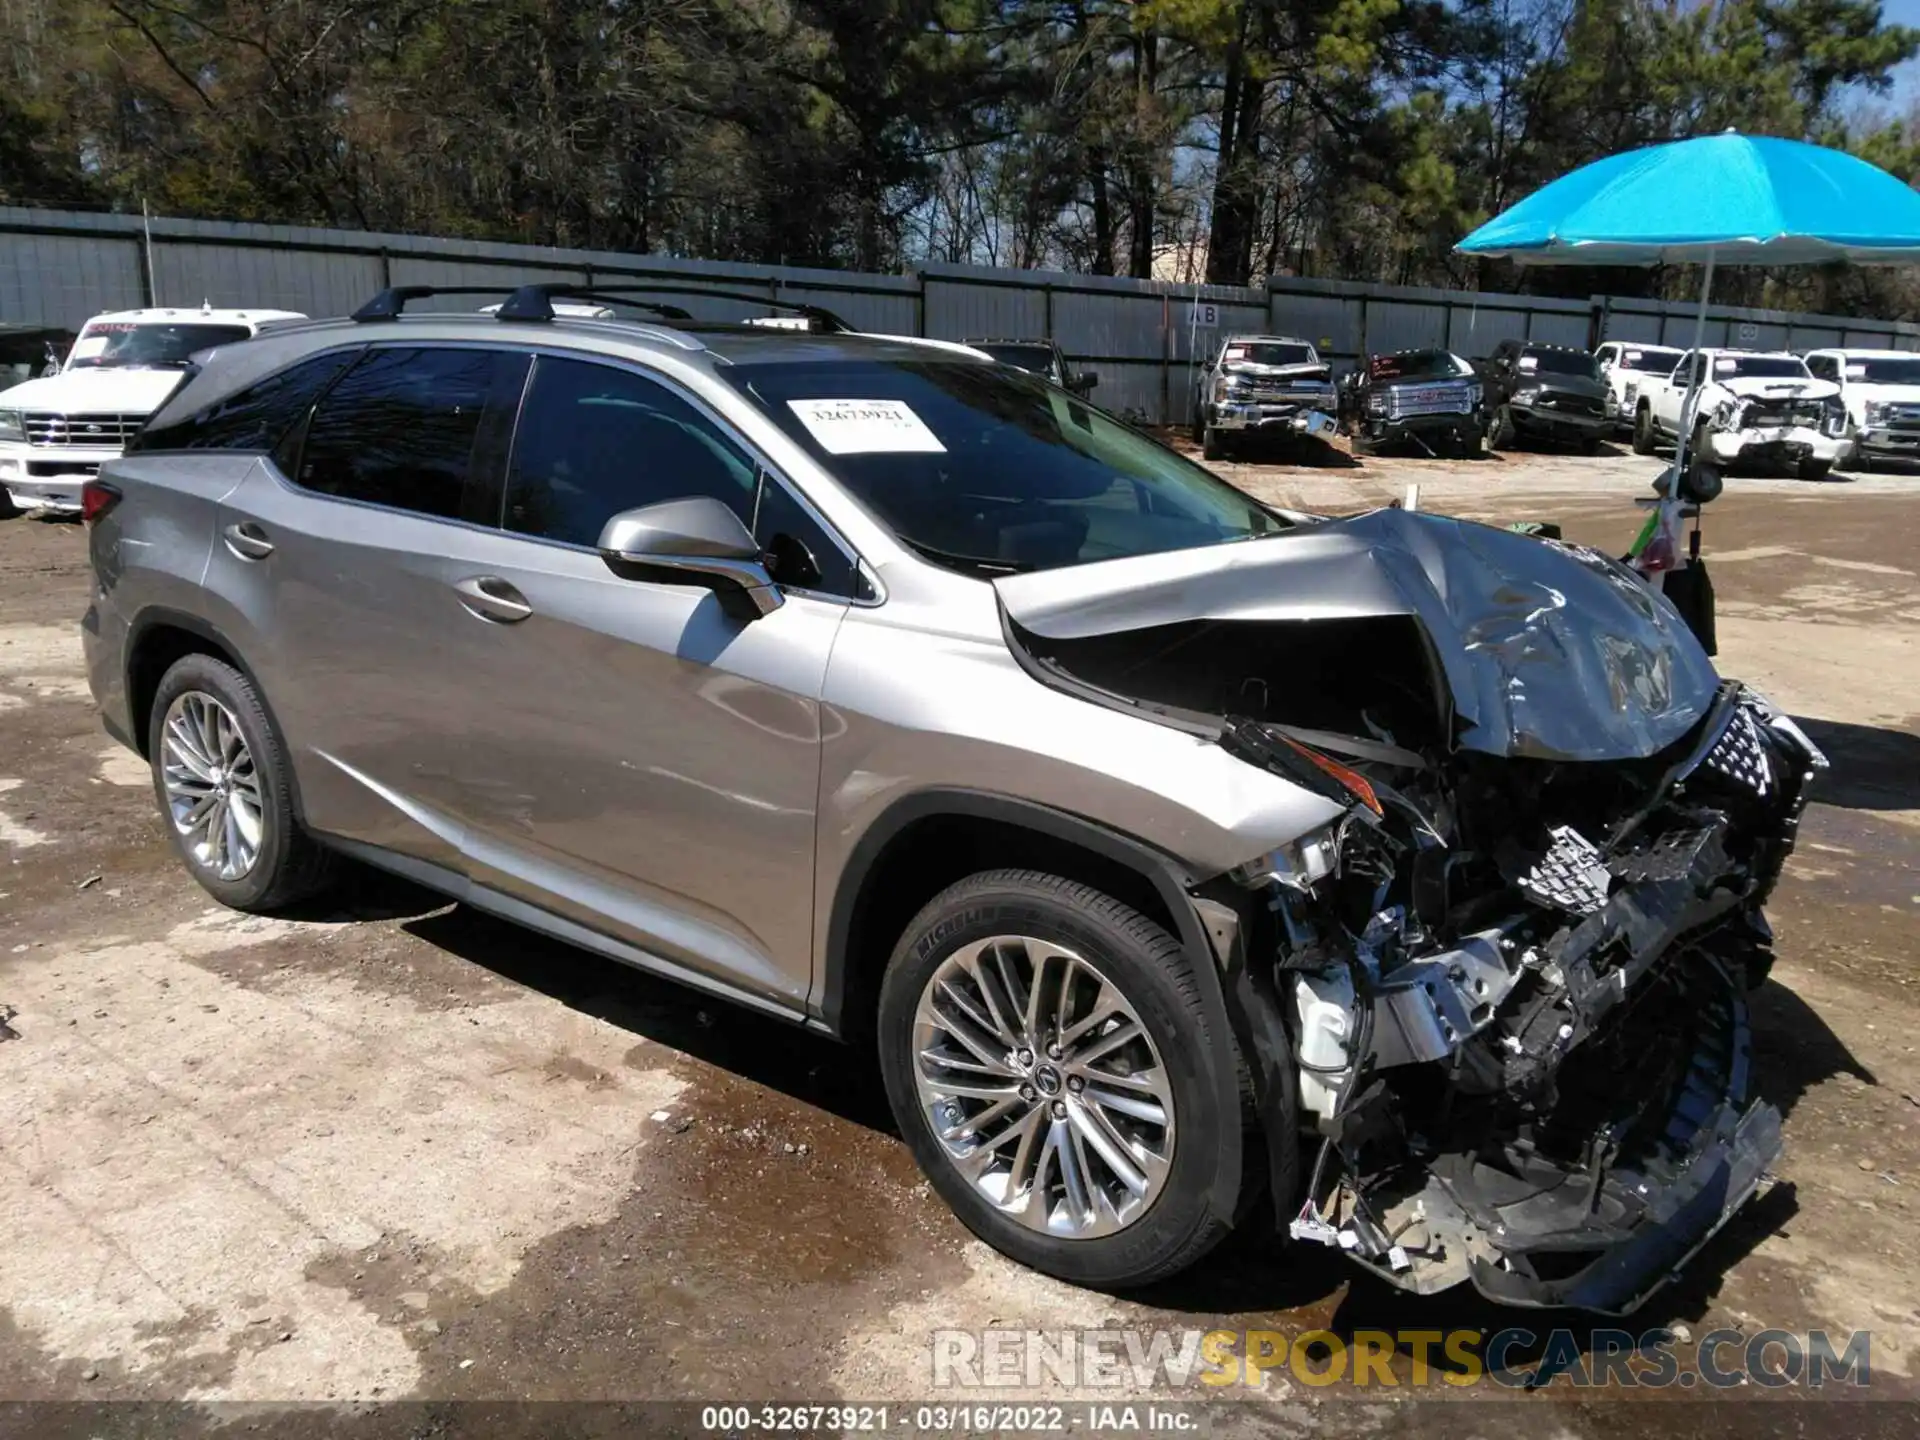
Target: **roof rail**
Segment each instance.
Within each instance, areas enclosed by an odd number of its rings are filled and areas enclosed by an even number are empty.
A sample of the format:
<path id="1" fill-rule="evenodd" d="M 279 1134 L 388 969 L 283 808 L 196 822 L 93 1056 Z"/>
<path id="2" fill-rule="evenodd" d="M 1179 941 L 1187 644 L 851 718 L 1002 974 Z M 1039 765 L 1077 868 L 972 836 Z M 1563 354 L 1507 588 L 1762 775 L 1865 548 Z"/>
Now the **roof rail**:
<path id="1" fill-rule="evenodd" d="M 668 320 L 693 320 L 683 309 L 624 298 L 633 294 L 668 294 L 735 301 L 798 314 L 812 322 L 810 327 L 822 333 L 851 333 L 852 327 L 832 311 L 815 305 L 777 300 L 764 295 L 668 283 L 605 286 L 572 282 L 542 282 L 520 286 L 498 309 L 497 319 L 541 322 L 554 320 L 553 299 L 594 299 L 609 300 L 652 311 Z"/>
<path id="2" fill-rule="evenodd" d="M 495 295 L 514 290 L 513 286 L 504 284 L 492 286 L 450 286 L 413 285 L 390 287 L 382 290 L 352 314 L 352 321 L 363 323 L 393 320 L 403 313 L 409 301 L 443 295 L 479 294 Z"/>

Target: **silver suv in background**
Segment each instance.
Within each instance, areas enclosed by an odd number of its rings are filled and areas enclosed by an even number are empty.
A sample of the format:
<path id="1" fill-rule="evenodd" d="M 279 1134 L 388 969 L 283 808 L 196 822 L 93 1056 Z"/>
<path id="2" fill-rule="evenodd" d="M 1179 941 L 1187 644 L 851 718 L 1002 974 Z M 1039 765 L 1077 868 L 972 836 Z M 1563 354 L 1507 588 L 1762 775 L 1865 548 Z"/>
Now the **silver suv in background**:
<path id="1" fill-rule="evenodd" d="M 87 491 L 95 590 L 83 624 L 90 680 L 109 730 L 146 756 L 168 835 L 196 880 L 228 905 L 265 911 L 317 890 L 349 855 L 579 946 L 810 1028 L 871 1042 L 899 1130 L 936 1189 L 977 1234 L 1017 1260 L 1086 1286 L 1133 1287 L 1181 1270 L 1268 1198 L 1267 1223 L 1422 1293 L 1467 1281 L 1502 1301 L 1631 1309 L 1749 1197 L 1779 1150 L 1778 1114 L 1750 1097 L 1744 990 L 1768 971 L 1763 904 L 1785 859 L 1817 755 L 1791 720 L 1714 669 L 1666 603 L 1604 555 L 1400 509 L 1329 521 L 1265 506 L 1052 384 L 953 348 L 851 334 L 816 310 L 805 331 L 556 315 L 556 286 L 528 286 L 489 315 L 405 315 L 410 292 L 385 292 L 356 315 L 221 349 Z"/>

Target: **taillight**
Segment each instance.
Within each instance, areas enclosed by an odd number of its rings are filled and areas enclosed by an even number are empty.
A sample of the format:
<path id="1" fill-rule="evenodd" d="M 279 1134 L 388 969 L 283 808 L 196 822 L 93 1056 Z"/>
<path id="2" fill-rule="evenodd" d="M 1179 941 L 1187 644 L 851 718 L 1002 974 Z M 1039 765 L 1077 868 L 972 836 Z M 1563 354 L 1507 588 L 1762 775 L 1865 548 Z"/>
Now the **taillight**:
<path id="1" fill-rule="evenodd" d="M 102 518 L 113 510 L 123 497 L 120 490 L 109 483 L 96 479 L 85 481 L 81 491 L 81 509 L 83 521 L 90 524 Z"/>

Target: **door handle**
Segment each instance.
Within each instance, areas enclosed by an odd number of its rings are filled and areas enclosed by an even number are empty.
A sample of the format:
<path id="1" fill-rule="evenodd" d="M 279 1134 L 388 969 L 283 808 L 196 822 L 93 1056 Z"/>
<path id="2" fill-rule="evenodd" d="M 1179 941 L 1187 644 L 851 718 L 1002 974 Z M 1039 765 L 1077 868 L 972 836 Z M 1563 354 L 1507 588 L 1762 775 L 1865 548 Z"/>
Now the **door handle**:
<path id="1" fill-rule="evenodd" d="M 528 618 L 533 612 L 531 606 L 517 589 L 505 580 L 494 576 L 467 577 L 455 583 L 454 588 L 460 596 L 462 605 L 479 618 L 504 623 L 514 623 Z"/>
<path id="2" fill-rule="evenodd" d="M 273 552 L 274 547 L 261 527 L 252 521 L 243 521 L 227 526 L 224 532 L 225 543 L 230 551 L 243 560 L 254 561 L 264 559 Z"/>

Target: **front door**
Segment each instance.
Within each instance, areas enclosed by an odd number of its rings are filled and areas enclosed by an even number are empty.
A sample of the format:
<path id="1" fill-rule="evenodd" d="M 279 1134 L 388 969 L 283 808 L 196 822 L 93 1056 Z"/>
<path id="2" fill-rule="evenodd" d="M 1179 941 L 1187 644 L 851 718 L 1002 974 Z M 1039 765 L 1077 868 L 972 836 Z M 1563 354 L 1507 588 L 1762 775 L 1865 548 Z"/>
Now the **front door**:
<path id="1" fill-rule="evenodd" d="M 796 1010 L 803 1007 L 811 984 L 814 834 L 821 742 L 820 689 L 846 600 L 789 588 L 786 604 L 756 620 L 733 619 L 707 589 L 616 577 L 593 546 L 613 513 L 662 500 L 708 494 L 731 504 L 750 527 L 770 514 L 763 468 L 713 418 L 663 381 L 629 368 L 582 359 L 539 356 L 520 416 L 507 477 L 501 545 L 474 579 L 513 596 L 525 615 L 468 614 L 460 618 L 470 700 L 461 721 L 461 811 L 474 879 Z"/>

